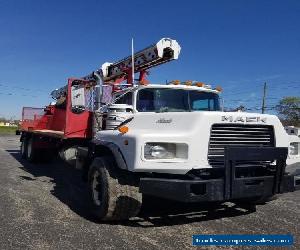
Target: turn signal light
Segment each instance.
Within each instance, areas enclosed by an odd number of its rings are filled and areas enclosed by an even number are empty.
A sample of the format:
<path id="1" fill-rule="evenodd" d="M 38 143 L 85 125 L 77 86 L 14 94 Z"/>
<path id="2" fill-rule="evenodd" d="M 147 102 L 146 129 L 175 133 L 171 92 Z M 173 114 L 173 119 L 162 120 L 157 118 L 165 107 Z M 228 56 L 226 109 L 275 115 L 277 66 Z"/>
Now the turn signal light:
<path id="1" fill-rule="evenodd" d="M 198 87 L 204 87 L 206 85 L 202 82 L 197 82 L 194 84 Z"/>
<path id="2" fill-rule="evenodd" d="M 123 134 L 127 133 L 129 130 L 130 129 L 126 126 L 122 126 L 118 128 L 118 131 Z"/>
<path id="3" fill-rule="evenodd" d="M 180 84 L 180 80 L 174 80 L 173 79 L 172 84 L 177 85 L 178 85 Z"/>
<path id="4" fill-rule="evenodd" d="M 192 81 L 190 80 L 189 80 L 185 82 L 185 85 L 190 86 L 192 85 Z"/>
<path id="5" fill-rule="evenodd" d="M 223 90 L 222 87 L 218 86 L 214 89 L 220 92 L 224 91 Z"/>
<path id="6" fill-rule="evenodd" d="M 141 86 L 142 85 L 148 85 L 149 83 L 149 81 L 145 79 L 143 79 L 139 82 Z"/>

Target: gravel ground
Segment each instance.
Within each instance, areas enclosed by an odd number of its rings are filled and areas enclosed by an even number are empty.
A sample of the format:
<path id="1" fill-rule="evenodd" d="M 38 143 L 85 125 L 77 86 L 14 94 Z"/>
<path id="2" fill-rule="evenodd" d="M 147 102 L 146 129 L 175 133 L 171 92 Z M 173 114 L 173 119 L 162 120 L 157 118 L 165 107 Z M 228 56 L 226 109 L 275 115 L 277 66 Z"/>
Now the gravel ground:
<path id="1" fill-rule="evenodd" d="M 1 218 L 0 229 L 0 249 L 155 249 L 185 249 L 194 248 L 191 243 L 192 234 L 293 234 L 295 242 L 294 249 L 300 249 L 300 191 L 281 195 L 278 199 L 257 207 L 255 212 L 240 208 L 231 203 L 227 203 L 213 208 L 202 205 L 187 205 L 165 201 L 158 201 L 148 199 L 139 217 L 134 218 L 127 222 L 119 223 L 100 223 L 93 220 L 88 213 L 85 184 L 81 179 L 80 173 L 68 166 L 58 161 L 51 164 L 40 164 L 34 165 L 23 161 L 19 154 L 19 136 L 1 136 L 0 137 L 0 214 Z M 214 247 L 205 249 L 216 249 Z M 265 246 L 260 249 L 267 249 Z"/>

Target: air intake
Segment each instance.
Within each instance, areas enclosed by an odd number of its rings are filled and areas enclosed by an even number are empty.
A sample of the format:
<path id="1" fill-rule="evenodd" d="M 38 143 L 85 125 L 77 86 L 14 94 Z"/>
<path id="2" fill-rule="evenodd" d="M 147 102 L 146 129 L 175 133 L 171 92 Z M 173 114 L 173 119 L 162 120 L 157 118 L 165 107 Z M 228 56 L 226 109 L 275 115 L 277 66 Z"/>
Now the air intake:
<path id="1" fill-rule="evenodd" d="M 224 148 L 228 146 L 249 147 L 275 147 L 274 137 L 274 133 L 273 126 L 263 125 L 255 125 L 233 124 L 215 124 L 212 125 L 210 138 L 208 152 L 208 161 L 211 166 L 216 167 L 223 167 L 224 161 Z M 243 162 L 243 164 L 258 165 L 265 165 L 267 162 Z"/>

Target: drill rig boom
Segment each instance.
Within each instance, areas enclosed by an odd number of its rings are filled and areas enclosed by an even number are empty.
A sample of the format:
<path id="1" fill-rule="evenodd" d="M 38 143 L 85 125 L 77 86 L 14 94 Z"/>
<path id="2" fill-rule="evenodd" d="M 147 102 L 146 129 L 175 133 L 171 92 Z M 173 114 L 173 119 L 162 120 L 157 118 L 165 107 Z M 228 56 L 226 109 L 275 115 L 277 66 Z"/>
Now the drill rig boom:
<path id="1" fill-rule="evenodd" d="M 177 41 L 169 38 L 163 38 L 157 42 L 157 43 L 142 50 L 134 54 L 134 71 L 135 73 L 139 72 L 141 74 L 148 69 L 170 61 L 178 59 L 180 52 L 181 48 Z M 128 83 L 132 84 L 135 79 L 129 79 L 131 74 L 132 68 L 132 56 L 127 57 L 114 63 L 104 63 L 100 69 L 98 69 L 87 76 L 83 77 L 84 80 L 97 80 L 97 76 L 102 76 L 104 82 L 114 82 L 118 80 L 123 80 L 127 79 Z"/>

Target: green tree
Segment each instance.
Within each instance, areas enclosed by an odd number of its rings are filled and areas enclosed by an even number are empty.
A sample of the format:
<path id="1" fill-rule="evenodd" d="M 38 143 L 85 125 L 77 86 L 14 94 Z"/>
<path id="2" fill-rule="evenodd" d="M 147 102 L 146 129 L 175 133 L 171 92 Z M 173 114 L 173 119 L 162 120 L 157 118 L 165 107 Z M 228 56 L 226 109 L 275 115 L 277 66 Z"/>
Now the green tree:
<path id="1" fill-rule="evenodd" d="M 292 96 L 288 97 L 285 97 L 280 100 L 278 105 L 276 105 L 276 109 L 280 117 L 283 121 L 284 125 L 287 125 L 300 126 L 300 97 Z"/>

